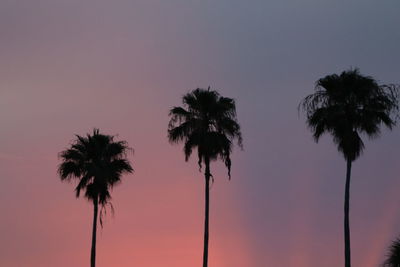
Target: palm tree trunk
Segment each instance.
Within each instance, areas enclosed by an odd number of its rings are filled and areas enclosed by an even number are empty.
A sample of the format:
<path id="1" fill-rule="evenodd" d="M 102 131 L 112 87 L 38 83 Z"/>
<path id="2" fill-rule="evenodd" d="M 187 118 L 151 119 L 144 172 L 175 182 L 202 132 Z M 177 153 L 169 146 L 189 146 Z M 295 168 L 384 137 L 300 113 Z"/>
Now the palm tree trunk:
<path id="1" fill-rule="evenodd" d="M 92 233 L 92 237 L 91 256 L 91 267 L 95 267 L 96 257 L 96 240 L 97 226 L 98 208 L 98 199 L 97 197 L 93 200 L 94 208 L 93 227 Z"/>
<path id="2" fill-rule="evenodd" d="M 208 265 L 208 251 L 209 231 L 209 183 L 211 174 L 210 171 L 210 162 L 208 157 L 206 157 L 205 160 L 205 166 L 206 164 L 205 173 L 205 220 L 204 237 L 204 241 L 203 262 L 203 267 L 207 267 Z"/>
<path id="3" fill-rule="evenodd" d="M 350 238 L 350 234 L 349 213 L 350 191 L 350 186 L 351 170 L 352 162 L 351 160 L 347 160 L 347 170 L 346 179 L 345 192 L 344 213 L 344 225 L 345 247 L 345 267 L 351 267 L 351 255 Z"/>

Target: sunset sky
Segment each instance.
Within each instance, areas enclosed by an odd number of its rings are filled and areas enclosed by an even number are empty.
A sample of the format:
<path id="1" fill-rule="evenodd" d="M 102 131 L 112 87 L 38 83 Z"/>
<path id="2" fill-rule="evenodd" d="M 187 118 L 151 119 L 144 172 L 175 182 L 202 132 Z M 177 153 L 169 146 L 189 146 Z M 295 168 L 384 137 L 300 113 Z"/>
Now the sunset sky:
<path id="1" fill-rule="evenodd" d="M 104 228 L 98 232 L 97 267 L 201 267 L 204 217 L 204 177 L 198 170 L 196 157 L 185 163 L 182 146 L 169 144 L 167 139 L 168 111 L 173 105 L 180 105 L 183 94 L 198 87 L 217 89 L 222 95 L 235 98 L 244 140 L 244 150 L 235 149 L 233 155 L 232 180 L 228 181 L 227 172 L 222 163 L 212 163 L 211 168 L 215 181 L 211 190 L 210 239 L 209 267 L 335 267 L 343 265 L 343 209 L 346 163 L 327 135 L 316 145 L 305 125 L 305 117 L 298 114 L 297 105 L 305 95 L 313 92 L 315 80 L 327 75 L 358 66 L 362 74 L 371 75 L 383 83 L 400 83 L 400 1 L 396 0 L 263 0 L 0 0 L 0 267 L 89 267 L 93 207 L 87 200 L 74 198 L 74 183 L 62 183 L 57 175 L 58 153 L 68 147 L 76 134 L 83 135 L 97 126 L 103 133 L 117 135 L 117 140 L 126 140 L 135 151 L 129 157 L 136 172 L 123 177 L 123 181 L 112 192 L 115 215 L 108 214 Z M 365 140 L 367 150 L 353 165 L 351 205 L 352 257 L 355 267 L 377 267 L 383 260 L 390 241 L 400 235 L 400 127 L 391 132 L 384 130 L 380 138 L 372 141 Z"/>

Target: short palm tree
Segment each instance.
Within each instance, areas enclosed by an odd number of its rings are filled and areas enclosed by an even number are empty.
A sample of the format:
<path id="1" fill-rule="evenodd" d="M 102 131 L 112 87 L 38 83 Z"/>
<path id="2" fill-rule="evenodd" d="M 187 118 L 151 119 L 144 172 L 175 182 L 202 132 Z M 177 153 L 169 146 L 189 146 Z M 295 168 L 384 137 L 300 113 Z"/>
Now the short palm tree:
<path id="1" fill-rule="evenodd" d="M 333 74 L 320 79 L 316 82 L 315 92 L 304 99 L 300 105 L 306 113 L 307 119 L 307 124 L 311 130 L 316 141 L 325 133 L 329 133 L 333 136 L 333 140 L 344 157 L 347 163 L 347 171 L 345 189 L 344 218 L 345 254 L 345 267 L 351 267 L 349 213 L 350 181 L 352 162 L 358 158 L 364 149 L 364 144 L 361 138 L 361 133 L 373 139 L 380 134 L 380 126 L 384 125 L 391 129 L 395 124 L 395 113 L 398 109 L 397 94 L 397 88 L 392 85 L 378 85 L 377 81 L 370 77 L 361 75 L 357 69 L 342 72 L 340 75 Z"/>
<path id="2" fill-rule="evenodd" d="M 400 239 L 396 239 L 398 240 L 393 241 L 389 249 L 388 253 L 387 258 L 383 264 L 382 266 L 385 267 L 400 267 Z"/>
<path id="3" fill-rule="evenodd" d="M 71 145 L 71 147 L 61 152 L 60 157 L 62 161 L 57 170 L 62 181 L 70 181 L 74 179 L 79 180 L 75 189 L 76 197 L 79 197 L 82 190 L 85 190 L 85 197 L 93 203 L 94 209 L 92 236 L 91 259 L 91 267 L 95 267 L 96 241 L 96 236 L 98 216 L 98 208 L 100 204 L 102 211 L 111 200 L 110 189 L 121 181 L 121 174 L 130 173 L 134 170 L 127 158 L 127 151 L 130 149 L 125 141 L 115 141 L 113 136 L 100 134 L 98 129 L 94 129 L 92 135 L 88 134 L 85 136 L 76 135 L 76 139 Z M 102 212 L 100 212 L 100 223 L 102 226 Z"/>
<path id="4" fill-rule="evenodd" d="M 206 90 L 198 88 L 190 92 L 183 96 L 183 107 L 173 107 L 170 111 L 170 120 L 168 130 L 168 138 L 171 143 L 183 142 L 186 162 L 192 153 L 193 149 L 197 149 L 198 163 L 201 171 L 202 163 L 205 163 L 205 221 L 204 238 L 203 267 L 208 267 L 208 250 L 209 228 L 209 195 L 210 179 L 212 176 L 210 169 L 210 162 L 214 160 L 221 159 L 225 164 L 228 170 L 228 175 L 230 179 L 231 160 L 230 157 L 233 145 L 233 141 L 237 140 L 238 145 L 242 148 L 242 140 L 240 128 L 236 118 L 236 111 L 235 102 L 233 99 L 220 96 L 218 92 L 209 88 Z"/>

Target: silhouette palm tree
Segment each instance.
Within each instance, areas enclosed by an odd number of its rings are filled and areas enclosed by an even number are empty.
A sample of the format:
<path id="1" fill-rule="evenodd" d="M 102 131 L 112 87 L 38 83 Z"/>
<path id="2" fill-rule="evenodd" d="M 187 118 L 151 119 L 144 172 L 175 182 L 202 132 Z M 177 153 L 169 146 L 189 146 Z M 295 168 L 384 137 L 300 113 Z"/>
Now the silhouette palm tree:
<path id="1" fill-rule="evenodd" d="M 382 124 L 386 126 L 390 129 L 395 125 L 394 114 L 398 110 L 397 95 L 397 88 L 393 85 L 378 85 L 377 81 L 370 77 L 361 75 L 357 69 L 342 72 L 340 75 L 333 74 L 320 79 L 316 82 L 315 93 L 308 96 L 301 102 L 299 107 L 305 111 L 307 118 L 307 124 L 313 133 L 313 136 L 317 142 L 323 133 L 329 133 L 333 136 L 333 140 L 344 157 L 347 163 L 347 171 L 345 189 L 344 218 L 345 254 L 345 267 L 351 267 L 349 213 L 350 181 L 352 162 L 358 158 L 364 149 L 364 144 L 361 138 L 360 134 L 364 134 L 370 138 L 376 138 L 380 133 L 380 127 Z"/>
<path id="2" fill-rule="evenodd" d="M 387 258 L 383 264 L 382 266 L 385 267 L 400 267 L 400 239 L 396 239 L 398 240 L 393 241 L 389 249 L 388 253 Z"/>
<path id="3" fill-rule="evenodd" d="M 204 240 L 203 267 L 208 267 L 208 250 L 209 228 L 209 187 L 212 176 L 210 169 L 210 161 L 220 159 L 224 162 L 228 170 L 228 175 L 230 179 L 231 160 L 230 156 L 235 138 L 242 149 L 242 138 L 239 125 L 236 118 L 236 111 L 235 102 L 233 99 L 220 96 L 218 92 L 209 88 L 206 90 L 198 88 L 190 92 L 183 96 L 183 107 L 173 107 L 170 111 L 170 120 L 168 130 L 168 138 L 171 143 L 175 143 L 184 142 L 184 148 L 185 160 L 187 161 L 192 153 L 193 149 L 197 148 L 198 162 L 201 171 L 203 161 L 205 165 L 205 217 Z"/>
<path id="4" fill-rule="evenodd" d="M 75 189 L 76 197 L 80 197 L 80 192 L 84 189 L 86 198 L 94 204 L 94 211 L 92 235 L 91 260 L 91 267 L 95 267 L 96 241 L 98 210 L 99 205 L 101 206 L 100 215 L 100 224 L 102 227 L 102 213 L 108 203 L 112 210 L 110 189 L 121 181 L 122 174 L 133 172 L 133 169 L 126 156 L 128 150 L 130 149 L 125 141 L 115 141 L 113 136 L 100 134 L 98 129 L 94 129 L 92 135 L 88 134 L 84 137 L 76 135 L 76 140 L 72 143 L 71 147 L 63 151 L 59 155 L 62 161 L 57 170 L 62 181 L 69 181 L 76 179 L 79 181 Z"/>

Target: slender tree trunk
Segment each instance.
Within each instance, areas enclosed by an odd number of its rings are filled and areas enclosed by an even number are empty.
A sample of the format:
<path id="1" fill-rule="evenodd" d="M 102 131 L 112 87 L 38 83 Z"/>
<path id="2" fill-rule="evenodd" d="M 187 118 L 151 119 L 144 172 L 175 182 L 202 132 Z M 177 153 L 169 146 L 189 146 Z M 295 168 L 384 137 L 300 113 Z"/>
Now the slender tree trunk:
<path id="1" fill-rule="evenodd" d="M 94 208 L 93 226 L 92 233 L 92 237 L 91 256 L 91 267 L 95 267 L 96 257 L 96 240 L 97 226 L 98 208 L 98 199 L 97 197 L 93 200 Z"/>
<path id="2" fill-rule="evenodd" d="M 203 262 L 203 267 L 207 267 L 208 265 L 208 251 L 209 231 L 209 185 L 211 173 L 210 172 L 210 162 L 208 157 L 206 157 L 205 160 L 205 166 L 206 164 L 205 173 L 205 220 L 204 237 L 204 241 Z"/>
<path id="3" fill-rule="evenodd" d="M 350 186 L 351 170 L 352 162 L 351 160 L 347 160 L 347 170 L 346 179 L 345 192 L 344 213 L 344 225 L 345 247 L 345 267 L 351 267 L 351 253 L 350 238 L 350 234 L 349 213 L 350 191 Z"/>

